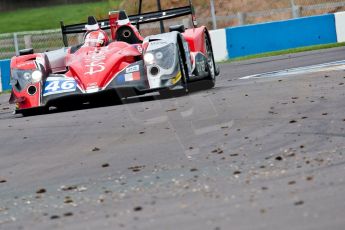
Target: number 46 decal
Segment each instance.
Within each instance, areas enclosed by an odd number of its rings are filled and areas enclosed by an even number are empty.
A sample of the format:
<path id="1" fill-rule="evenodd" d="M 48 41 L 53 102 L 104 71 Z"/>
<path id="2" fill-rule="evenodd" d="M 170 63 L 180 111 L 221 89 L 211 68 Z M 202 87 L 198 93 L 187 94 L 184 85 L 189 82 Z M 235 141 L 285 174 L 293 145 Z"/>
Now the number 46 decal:
<path id="1" fill-rule="evenodd" d="M 45 84 L 43 95 L 44 96 L 55 94 L 63 93 L 68 92 L 74 92 L 76 89 L 77 84 L 76 84 L 75 80 L 71 79 L 65 80 L 67 79 L 55 78 L 54 79 L 48 78 Z"/>

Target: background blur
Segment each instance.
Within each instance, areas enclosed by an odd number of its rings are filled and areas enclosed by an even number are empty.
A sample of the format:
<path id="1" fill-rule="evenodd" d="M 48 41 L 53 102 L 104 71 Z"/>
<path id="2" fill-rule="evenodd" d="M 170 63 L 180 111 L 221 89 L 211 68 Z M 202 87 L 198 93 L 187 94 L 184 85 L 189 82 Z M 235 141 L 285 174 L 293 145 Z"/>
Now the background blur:
<path id="1" fill-rule="evenodd" d="M 128 14 L 136 14 L 138 6 L 138 0 L 34 0 L 29 1 L 25 0 L 2 0 L 0 3 L 0 59 L 8 58 L 14 56 L 20 49 L 32 47 L 36 52 L 40 52 L 59 48 L 63 46 L 61 34 L 59 29 L 60 21 L 70 24 L 84 22 L 88 15 L 95 15 L 98 19 L 107 18 L 109 9 L 125 9 Z M 345 11 L 345 1 L 337 0 L 267 0 L 263 1 L 259 0 L 194 0 L 193 3 L 196 9 L 199 24 L 207 25 L 208 29 L 213 29 L 265 22 L 316 15 Z M 188 4 L 188 0 L 161 0 L 162 8 L 165 9 L 173 7 L 183 6 Z M 153 34 L 159 32 L 159 23 L 154 23 L 147 25 L 142 25 L 141 30 L 143 35 Z M 157 10 L 157 0 L 143 0 L 144 10 L 145 12 Z M 168 20 L 165 24 L 166 27 L 175 24 L 186 24 L 186 20 L 180 19 Z M 70 46 L 81 42 L 81 37 L 77 35 L 69 37 Z"/>

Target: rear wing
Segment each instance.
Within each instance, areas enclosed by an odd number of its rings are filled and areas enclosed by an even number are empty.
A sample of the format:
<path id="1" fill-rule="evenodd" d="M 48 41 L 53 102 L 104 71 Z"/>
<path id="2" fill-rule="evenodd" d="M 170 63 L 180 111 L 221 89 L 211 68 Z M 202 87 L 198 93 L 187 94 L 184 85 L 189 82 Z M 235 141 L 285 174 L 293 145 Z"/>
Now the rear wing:
<path id="1" fill-rule="evenodd" d="M 129 19 L 132 25 L 135 25 L 138 29 L 141 24 L 156 22 L 161 22 L 161 31 L 163 34 L 164 30 L 163 21 L 166 20 L 183 16 L 190 15 L 192 16 L 193 26 L 196 27 L 197 25 L 194 8 L 190 0 L 189 1 L 190 4 L 187 6 L 176 8 L 165 10 L 160 10 L 160 4 L 158 4 L 159 11 L 145 13 L 141 13 L 142 4 L 142 0 L 138 0 L 140 1 L 138 14 L 128 16 Z M 87 31 L 85 27 L 86 23 L 73 24 L 71 25 L 65 25 L 61 20 L 60 24 L 63 38 L 63 42 L 66 47 L 68 46 L 67 34 L 85 33 Z M 98 23 L 101 29 L 104 30 L 110 29 L 111 26 L 108 18 L 103 20 L 99 20 Z"/>

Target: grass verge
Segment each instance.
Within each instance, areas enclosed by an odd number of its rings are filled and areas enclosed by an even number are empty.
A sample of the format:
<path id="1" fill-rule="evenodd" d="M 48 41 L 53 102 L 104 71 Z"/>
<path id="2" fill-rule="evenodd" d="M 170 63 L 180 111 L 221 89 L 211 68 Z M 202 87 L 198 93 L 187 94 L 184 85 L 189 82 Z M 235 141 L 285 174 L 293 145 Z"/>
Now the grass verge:
<path id="1" fill-rule="evenodd" d="M 11 90 L 5 90 L 1 92 L 0 91 L 0 95 L 7 94 L 11 93 Z"/>
<path id="2" fill-rule="evenodd" d="M 122 0 L 113 0 L 103 1 L 105 0 L 97 2 L 91 3 L 75 4 L 59 6 L 50 7 L 46 7 L 31 9 L 25 9 L 7 12 L 0 13 L 0 34 L 14 32 L 23 31 L 44 30 L 49 29 L 60 28 L 60 21 L 64 21 L 66 25 L 76 23 L 83 22 L 87 20 L 87 16 L 92 15 L 99 19 L 107 17 L 107 15 L 110 9 L 117 9 Z"/>
<path id="3" fill-rule="evenodd" d="M 304 52 L 309 51 L 319 50 L 345 46 L 345 42 L 341 42 L 343 43 L 335 43 L 320 45 L 316 45 L 303 47 L 290 49 L 278 51 L 264 53 L 251 55 L 245 56 L 243 57 L 233 58 L 223 62 L 221 63 L 227 63 L 231 62 L 248 60 L 252 59 L 268 57 L 281 55 L 288 54 Z"/>

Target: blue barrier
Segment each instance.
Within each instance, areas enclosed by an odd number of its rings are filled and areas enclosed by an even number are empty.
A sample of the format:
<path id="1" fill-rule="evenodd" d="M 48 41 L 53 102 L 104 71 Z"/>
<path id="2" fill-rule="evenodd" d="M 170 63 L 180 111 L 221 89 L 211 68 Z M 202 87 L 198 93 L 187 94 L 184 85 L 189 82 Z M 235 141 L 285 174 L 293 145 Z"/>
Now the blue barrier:
<path id="1" fill-rule="evenodd" d="M 0 60 L 0 77 L 2 88 L 1 90 L 0 88 L 0 93 L 2 89 L 2 91 L 11 89 L 10 82 L 10 60 Z"/>
<path id="2" fill-rule="evenodd" d="M 308 17 L 283 21 L 236 27 L 226 29 L 227 41 L 227 46 L 229 58 L 234 58 L 243 56 L 293 48 L 314 45 L 333 43 L 337 43 L 337 38 L 335 26 L 335 19 L 334 14 L 329 14 L 327 15 Z"/>

